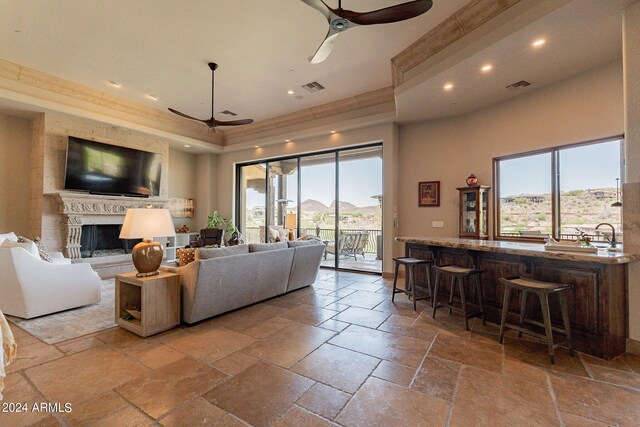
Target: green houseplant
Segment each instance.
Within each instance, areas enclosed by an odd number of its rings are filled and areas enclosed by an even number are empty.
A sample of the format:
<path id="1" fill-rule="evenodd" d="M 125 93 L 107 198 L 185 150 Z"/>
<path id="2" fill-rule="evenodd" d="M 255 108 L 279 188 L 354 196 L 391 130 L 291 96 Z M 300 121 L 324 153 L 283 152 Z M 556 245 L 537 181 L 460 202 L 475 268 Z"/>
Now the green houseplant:
<path id="1" fill-rule="evenodd" d="M 239 229 L 234 225 L 232 221 L 224 218 L 218 214 L 217 209 L 208 217 L 207 228 L 219 228 L 224 229 L 226 234 L 231 235 Z"/>

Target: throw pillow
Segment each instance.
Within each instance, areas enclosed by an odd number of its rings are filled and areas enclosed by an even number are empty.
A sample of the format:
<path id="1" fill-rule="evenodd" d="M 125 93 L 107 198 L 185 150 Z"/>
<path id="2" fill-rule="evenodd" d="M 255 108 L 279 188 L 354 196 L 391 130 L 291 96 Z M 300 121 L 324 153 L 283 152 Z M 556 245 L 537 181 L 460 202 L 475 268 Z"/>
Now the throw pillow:
<path id="1" fill-rule="evenodd" d="M 186 248 L 184 249 L 178 249 L 177 251 L 178 263 L 179 266 L 184 266 L 196 260 L 196 249 L 194 248 Z"/>
<path id="2" fill-rule="evenodd" d="M 18 236 L 18 243 L 23 243 L 27 245 L 27 250 L 35 257 L 39 259 L 42 259 L 40 255 L 40 253 L 38 247 L 35 242 L 29 239 L 22 236 Z"/>
<path id="3" fill-rule="evenodd" d="M 196 252 L 196 259 L 201 260 L 217 258 L 229 256 L 233 255 L 244 254 L 249 253 L 249 245 L 244 244 L 234 246 L 214 248 L 198 248 Z"/>
<path id="4" fill-rule="evenodd" d="M 36 246 L 33 241 L 23 242 L 15 242 L 8 239 L 0 243 L 0 247 L 7 248 L 12 248 L 17 247 L 25 249 L 29 254 L 39 260 L 41 260 Z"/>
<path id="5" fill-rule="evenodd" d="M 284 249 L 288 248 L 287 242 L 280 242 L 276 243 L 269 243 L 249 244 L 249 252 L 253 253 L 254 252 L 263 252 L 273 250 Z"/>
<path id="6" fill-rule="evenodd" d="M 47 262 L 52 263 L 52 259 L 50 255 L 47 251 L 45 246 L 40 237 L 36 237 L 33 242 L 34 242 L 38 250 L 41 259 Z"/>
<path id="7" fill-rule="evenodd" d="M 15 233 L 11 232 L 12 233 L 0 234 L 0 244 L 6 240 L 12 241 L 13 242 L 17 242 L 17 236 Z"/>
<path id="8" fill-rule="evenodd" d="M 273 226 L 269 226 L 268 231 L 269 229 L 269 233 L 270 241 L 278 241 L 279 237 L 279 232 L 277 228 Z"/>

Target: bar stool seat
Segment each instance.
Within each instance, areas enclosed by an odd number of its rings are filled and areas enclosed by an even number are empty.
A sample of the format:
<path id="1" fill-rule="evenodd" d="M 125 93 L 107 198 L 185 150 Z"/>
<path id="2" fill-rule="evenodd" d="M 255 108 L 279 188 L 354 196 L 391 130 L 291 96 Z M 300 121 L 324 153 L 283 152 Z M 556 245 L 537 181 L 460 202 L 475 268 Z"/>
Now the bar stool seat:
<path id="1" fill-rule="evenodd" d="M 469 328 L 468 319 L 475 317 L 481 317 L 484 325 L 485 323 L 482 289 L 480 278 L 480 274 L 484 272 L 478 269 L 468 268 L 451 265 L 445 265 L 443 266 L 435 266 L 436 274 L 433 296 L 433 306 L 432 317 L 435 318 L 437 309 L 442 307 L 449 308 L 449 315 L 454 311 L 459 312 L 464 315 L 465 328 L 468 332 Z M 476 287 L 477 299 L 480 310 L 473 313 L 468 313 L 465 286 L 465 278 L 473 278 Z M 450 293 L 448 304 L 439 304 L 437 301 L 440 283 L 440 276 L 451 276 Z M 459 286 L 461 302 L 461 308 L 458 308 L 452 304 L 456 282 Z"/>
<path id="2" fill-rule="evenodd" d="M 524 333 L 537 337 L 547 343 L 551 364 L 555 364 L 555 348 L 567 344 L 571 356 L 575 355 L 571 339 L 570 322 L 568 310 L 567 293 L 572 287 L 571 285 L 547 282 L 515 276 L 508 278 L 501 278 L 500 282 L 504 287 L 504 296 L 499 341 L 502 345 L 504 338 L 505 329 L 517 330 L 519 338 Z M 521 291 L 519 326 L 506 322 L 511 293 L 513 289 Z M 526 318 L 526 306 L 528 293 L 535 293 L 539 297 L 543 318 L 543 323 Z M 553 327 L 551 323 L 549 304 L 549 294 L 557 294 L 559 299 L 563 321 L 564 329 Z M 524 323 L 544 327 L 546 334 L 540 334 L 525 328 Z M 565 335 L 566 341 L 554 344 L 553 335 L 554 330 Z"/>
<path id="3" fill-rule="evenodd" d="M 431 265 L 434 261 L 407 257 L 394 257 L 393 259 L 395 264 L 393 288 L 392 299 L 394 303 L 395 293 L 403 293 L 409 296 L 409 298 L 413 300 L 414 311 L 417 311 L 416 300 L 432 299 L 431 282 Z M 427 295 L 418 297 L 415 292 L 415 287 L 414 270 L 417 265 L 426 265 L 427 281 Z M 403 289 L 397 288 L 397 281 L 399 269 L 401 265 L 405 266 L 405 270 L 407 273 L 407 288 Z"/>

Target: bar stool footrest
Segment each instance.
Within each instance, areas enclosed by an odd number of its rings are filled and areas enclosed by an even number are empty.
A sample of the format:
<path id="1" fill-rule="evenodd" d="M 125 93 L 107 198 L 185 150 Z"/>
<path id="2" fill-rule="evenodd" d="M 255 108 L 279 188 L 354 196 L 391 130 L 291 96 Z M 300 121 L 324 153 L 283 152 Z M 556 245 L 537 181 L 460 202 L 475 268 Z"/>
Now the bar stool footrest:
<path id="1" fill-rule="evenodd" d="M 465 315 L 461 308 L 451 305 L 438 303 L 434 309 L 438 309 L 442 308 L 449 309 L 457 313 Z M 466 318 L 482 317 L 483 315 L 482 311 L 478 311 L 478 312 L 466 314 Z"/>
<path id="2" fill-rule="evenodd" d="M 524 319 L 524 323 L 530 324 L 544 328 L 545 327 L 544 323 L 534 320 L 528 319 Z M 551 328 L 554 331 L 562 334 L 566 334 L 566 333 L 565 329 L 557 327 L 552 325 Z"/>

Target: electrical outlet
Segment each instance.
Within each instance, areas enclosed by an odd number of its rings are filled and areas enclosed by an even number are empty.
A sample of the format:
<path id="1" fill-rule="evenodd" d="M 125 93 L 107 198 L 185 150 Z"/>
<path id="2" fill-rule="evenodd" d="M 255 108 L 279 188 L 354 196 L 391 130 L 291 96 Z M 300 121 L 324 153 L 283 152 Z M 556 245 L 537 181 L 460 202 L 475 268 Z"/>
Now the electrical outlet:
<path id="1" fill-rule="evenodd" d="M 444 226 L 444 222 L 442 221 L 432 221 L 432 228 L 443 228 Z"/>

